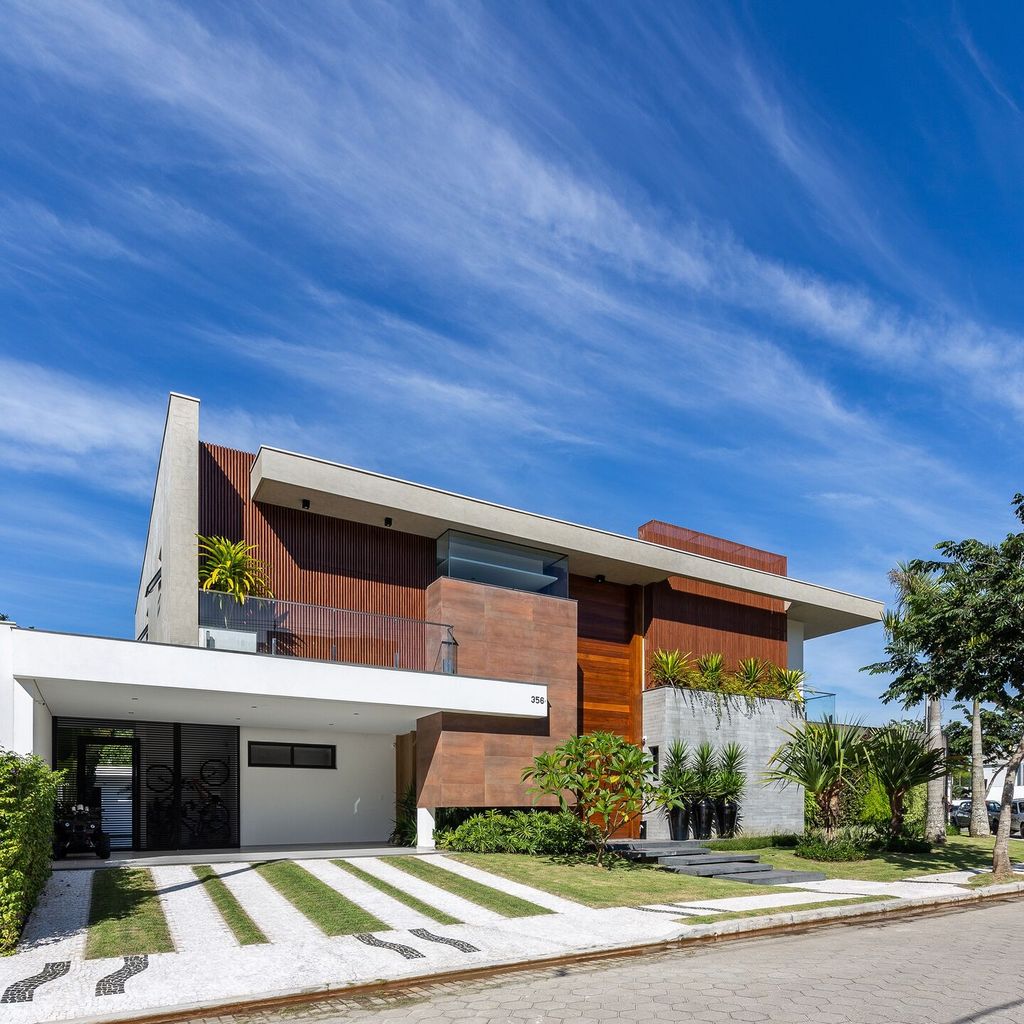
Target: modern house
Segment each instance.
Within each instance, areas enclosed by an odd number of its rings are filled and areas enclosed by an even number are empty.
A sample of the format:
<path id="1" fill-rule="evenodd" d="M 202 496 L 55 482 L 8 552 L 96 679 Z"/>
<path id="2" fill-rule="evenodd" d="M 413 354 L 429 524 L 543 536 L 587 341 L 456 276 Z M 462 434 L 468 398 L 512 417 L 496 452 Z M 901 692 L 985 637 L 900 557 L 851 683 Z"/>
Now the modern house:
<path id="1" fill-rule="evenodd" d="M 802 669 L 804 642 L 880 620 L 880 603 L 788 577 L 784 557 L 656 521 L 643 524 L 634 539 L 276 448 L 244 453 L 200 440 L 198 400 L 170 395 L 135 612 L 135 641 L 0 627 L 0 746 L 38 753 L 69 772 L 70 793 L 100 798 L 116 846 L 142 848 L 382 841 L 390 831 L 397 795 L 415 787 L 422 846 L 429 843 L 436 808 L 529 806 L 519 774 L 535 755 L 577 732 L 605 729 L 654 748 L 687 729 L 688 714 L 645 685 L 649 653 L 658 648 L 722 652 L 729 663 L 751 656 Z M 243 604 L 197 589 L 197 533 L 246 540 L 269 566 L 273 599 L 251 598 Z M 780 707 L 742 723 L 755 771 L 781 739 L 777 728 L 800 713 L 789 701 L 768 701 Z M 801 794 L 756 796 L 766 828 L 802 823 Z"/>

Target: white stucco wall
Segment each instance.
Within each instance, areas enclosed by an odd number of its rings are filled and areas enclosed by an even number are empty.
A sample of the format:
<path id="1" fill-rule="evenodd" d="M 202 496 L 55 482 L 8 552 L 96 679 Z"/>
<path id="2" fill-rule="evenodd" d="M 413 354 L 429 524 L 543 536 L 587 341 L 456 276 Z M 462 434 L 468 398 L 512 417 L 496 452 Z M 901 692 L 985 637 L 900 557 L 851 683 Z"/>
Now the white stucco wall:
<path id="1" fill-rule="evenodd" d="M 787 665 L 789 669 L 802 671 L 804 667 L 804 652 L 805 628 L 802 622 L 792 619 L 787 619 Z"/>
<path id="2" fill-rule="evenodd" d="M 244 728 L 240 730 L 240 839 L 242 846 L 302 843 L 384 842 L 391 831 L 394 812 L 395 774 L 394 736 L 352 734 L 329 731 L 296 731 Z M 337 769 L 248 768 L 248 741 L 332 744 L 337 747 Z"/>

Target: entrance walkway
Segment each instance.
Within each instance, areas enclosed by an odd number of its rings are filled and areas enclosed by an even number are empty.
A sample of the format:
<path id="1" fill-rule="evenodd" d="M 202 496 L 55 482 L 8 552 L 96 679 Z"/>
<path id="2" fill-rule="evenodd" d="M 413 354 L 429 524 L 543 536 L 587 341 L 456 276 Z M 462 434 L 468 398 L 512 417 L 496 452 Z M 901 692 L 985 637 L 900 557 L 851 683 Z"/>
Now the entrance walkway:
<path id="1" fill-rule="evenodd" d="M 73 856 L 52 862 L 54 871 L 79 870 L 91 870 L 104 867 L 156 867 L 174 865 L 245 863 L 265 861 L 428 855 L 436 852 L 433 848 L 401 847 L 386 844 L 355 843 L 334 846 L 318 844 L 268 845 L 216 850 L 147 851 L 114 851 L 108 861 L 101 861 L 91 854 Z"/>

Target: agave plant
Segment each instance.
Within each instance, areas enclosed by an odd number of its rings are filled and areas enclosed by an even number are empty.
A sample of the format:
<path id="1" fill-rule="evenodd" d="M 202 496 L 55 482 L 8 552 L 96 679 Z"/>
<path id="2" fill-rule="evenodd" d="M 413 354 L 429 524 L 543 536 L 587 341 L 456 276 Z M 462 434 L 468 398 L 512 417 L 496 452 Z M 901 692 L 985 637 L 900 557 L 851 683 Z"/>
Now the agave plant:
<path id="1" fill-rule="evenodd" d="M 231 541 L 221 536 L 207 537 L 197 534 L 200 563 L 198 577 L 202 590 L 226 593 L 243 605 L 249 596 L 272 597 L 268 580 L 269 571 L 265 563 L 253 555 L 257 546 L 240 541 Z"/>
<path id="2" fill-rule="evenodd" d="M 761 688 L 769 677 L 769 673 L 772 667 L 769 662 L 755 657 L 750 657 L 739 661 L 734 678 L 738 686 L 739 692 L 752 697 L 762 696 Z"/>
<path id="3" fill-rule="evenodd" d="M 802 703 L 803 699 L 803 685 L 807 676 L 802 670 L 775 668 L 775 681 L 780 692 L 780 697 Z"/>
<path id="4" fill-rule="evenodd" d="M 678 649 L 669 651 L 658 648 L 652 655 L 649 673 L 651 679 L 655 686 L 684 686 L 688 684 L 693 672 L 691 661 L 691 655 L 687 653 L 683 654 Z"/>
<path id="5" fill-rule="evenodd" d="M 702 689 L 713 690 L 721 689 L 725 668 L 725 659 L 721 653 L 712 652 L 702 655 L 696 662 L 696 671 L 699 678 L 699 684 Z"/>

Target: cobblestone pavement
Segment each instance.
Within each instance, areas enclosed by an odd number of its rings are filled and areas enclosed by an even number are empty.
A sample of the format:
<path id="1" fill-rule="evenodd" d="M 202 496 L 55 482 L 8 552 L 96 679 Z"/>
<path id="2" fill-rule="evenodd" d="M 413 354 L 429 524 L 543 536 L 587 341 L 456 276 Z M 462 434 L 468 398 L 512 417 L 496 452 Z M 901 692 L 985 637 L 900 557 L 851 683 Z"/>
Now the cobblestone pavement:
<path id="1" fill-rule="evenodd" d="M 1024 996 L 1017 953 L 1004 963 L 1002 951 L 1018 949 L 1024 900 L 1015 898 L 971 908 L 871 924 L 849 925 L 663 953 L 412 989 L 397 994 L 345 1000 L 337 999 L 236 1017 L 212 1016 L 203 1024 L 289 1024 L 341 1022 L 441 1024 L 453 1021 L 593 1024 L 606 1021 L 781 1022 L 792 1024 L 1014 1024 L 1024 1020 Z"/>

